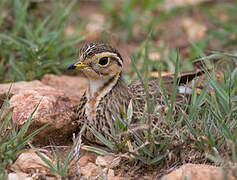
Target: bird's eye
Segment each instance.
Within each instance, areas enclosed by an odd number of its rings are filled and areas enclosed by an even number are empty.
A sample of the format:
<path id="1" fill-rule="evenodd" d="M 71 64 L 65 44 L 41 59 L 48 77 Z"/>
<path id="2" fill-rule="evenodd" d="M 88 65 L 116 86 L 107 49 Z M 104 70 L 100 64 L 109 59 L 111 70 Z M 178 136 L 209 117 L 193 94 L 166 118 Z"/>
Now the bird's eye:
<path id="1" fill-rule="evenodd" d="M 109 62 L 109 58 L 107 57 L 103 57 L 101 58 L 96 62 L 101 66 L 106 66 Z"/>

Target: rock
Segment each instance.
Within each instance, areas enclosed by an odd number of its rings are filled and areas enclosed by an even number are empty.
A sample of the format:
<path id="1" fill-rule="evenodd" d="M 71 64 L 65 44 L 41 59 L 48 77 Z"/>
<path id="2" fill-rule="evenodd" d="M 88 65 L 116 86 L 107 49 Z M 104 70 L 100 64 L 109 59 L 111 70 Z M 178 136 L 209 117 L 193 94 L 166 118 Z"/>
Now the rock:
<path id="1" fill-rule="evenodd" d="M 211 180 L 215 179 L 216 180 L 220 180 L 224 179 L 225 175 L 225 173 L 221 167 L 217 167 L 209 165 L 201 164 L 186 164 L 175 170 L 173 171 L 167 175 L 163 176 L 162 179 L 163 180 L 183 180 L 187 179 L 198 180 L 203 180 L 203 179 L 207 180 Z M 228 180 L 234 180 L 234 177 L 230 174 L 228 172 Z"/>
<path id="2" fill-rule="evenodd" d="M 88 179 L 98 179 L 98 177 L 105 177 L 103 178 L 107 177 L 108 180 L 124 180 L 129 178 L 124 178 L 119 176 L 115 176 L 115 173 L 113 169 L 110 169 L 106 168 L 102 169 L 97 166 L 93 163 L 88 163 L 86 166 L 82 167 L 81 168 L 81 174 L 83 178 Z"/>
<path id="3" fill-rule="evenodd" d="M 0 104 L 1 106 L 2 102 L 6 96 L 11 86 L 10 97 L 15 94 L 19 93 L 19 92 L 24 90 L 27 89 L 36 89 L 42 87 L 42 83 L 40 81 L 36 80 L 29 82 L 21 81 L 13 83 L 1 84 L 0 85 Z"/>
<path id="4" fill-rule="evenodd" d="M 28 176 L 28 175 L 24 173 L 19 172 L 17 173 L 12 173 L 8 174 L 8 180 L 33 180 L 33 178 L 29 177 Z"/>
<path id="5" fill-rule="evenodd" d="M 111 168 L 115 167 L 119 165 L 121 159 L 118 157 L 116 157 L 111 155 L 108 155 L 104 156 L 98 156 L 96 159 L 96 165 L 103 166 L 103 167 L 107 167 Z"/>
<path id="6" fill-rule="evenodd" d="M 64 75 L 58 76 L 51 74 L 47 74 L 42 78 L 41 82 L 46 85 L 50 86 L 56 89 L 61 90 L 66 94 L 66 96 L 70 98 L 72 104 L 75 105 L 79 104 L 81 96 L 82 96 L 88 86 L 88 82 L 85 78 L 81 77 L 68 76 Z"/>
<path id="7" fill-rule="evenodd" d="M 61 91 L 54 89 L 50 88 L 46 88 L 42 89 L 40 88 L 36 90 L 25 90 L 18 94 L 12 96 L 10 100 L 10 107 L 13 108 L 12 118 L 14 123 L 18 125 L 24 124 L 31 113 L 40 101 L 40 104 L 37 110 L 31 120 L 30 126 L 28 130 L 28 134 L 34 131 L 43 125 L 48 124 L 48 126 L 41 131 L 38 135 L 34 137 L 34 140 L 43 144 L 48 144 L 49 140 L 50 141 L 58 142 L 67 140 L 68 136 L 71 135 L 75 128 L 75 126 L 72 121 L 73 117 L 75 116 L 75 112 L 73 111 L 73 107 L 69 98 Z"/>
<path id="8" fill-rule="evenodd" d="M 31 120 L 30 126 L 28 130 L 28 134 L 34 131 L 43 125 L 48 124 L 48 126 L 41 131 L 38 135 L 33 138 L 33 141 L 43 144 L 47 144 L 52 141 L 56 144 L 63 144 L 68 141 L 77 126 L 72 122 L 75 116 L 75 112 L 73 110 L 74 105 L 69 97 L 61 90 L 48 86 L 44 84 L 39 81 L 32 81 L 30 82 L 21 82 L 13 83 L 12 86 L 10 101 L 10 107 L 9 107 L 12 111 L 12 116 L 13 122 L 20 126 L 24 124 L 31 113 L 39 102 L 41 102 L 37 110 Z M 0 84 L 0 91 L 2 96 L 6 95 L 11 84 Z"/>
<path id="9" fill-rule="evenodd" d="M 87 164 L 91 162 L 91 163 L 95 162 L 96 156 L 94 153 L 90 153 L 88 152 L 79 159 L 80 165 L 82 167 L 86 166 Z"/>
<path id="10" fill-rule="evenodd" d="M 107 180 L 127 180 L 132 179 L 128 177 L 124 178 L 126 177 L 116 176 L 115 177 L 115 173 L 113 169 L 108 169 L 107 172 Z"/>
<path id="11" fill-rule="evenodd" d="M 21 81 L 12 83 L 2 84 L 0 86 L 0 94 L 3 95 L 1 94 L 6 94 L 8 91 L 11 86 L 11 90 L 10 92 L 11 94 L 15 94 L 22 90 L 29 89 L 34 89 L 39 88 L 43 85 L 42 84 L 39 80 L 35 80 L 33 81 L 28 82 L 24 81 Z"/>
<path id="12" fill-rule="evenodd" d="M 108 179 L 113 179 L 111 178 L 115 177 L 115 175 L 114 170 L 110 169 L 108 169 L 108 171 L 107 175 Z"/>
<path id="13" fill-rule="evenodd" d="M 97 179 L 98 177 L 102 177 L 106 178 L 106 176 L 108 180 L 123 180 L 128 179 L 126 176 L 126 178 L 116 175 L 115 176 L 115 171 L 112 169 L 110 168 L 116 167 L 120 162 L 120 158 L 115 157 L 111 155 L 105 156 L 97 156 L 93 153 L 88 153 L 90 154 L 83 155 L 80 159 L 80 164 L 81 174 L 83 178 L 88 179 L 92 178 Z M 96 161 L 96 165 L 94 162 Z M 119 158 L 119 162 L 118 160 Z"/>
<path id="14" fill-rule="evenodd" d="M 123 177 L 117 176 L 111 177 L 109 175 L 107 179 L 110 180 L 130 180 L 132 178 L 127 177 Z"/>
<path id="15" fill-rule="evenodd" d="M 82 167 L 81 168 L 81 173 L 83 177 L 84 175 L 86 179 L 87 177 L 87 179 L 93 176 L 95 176 L 99 174 L 99 168 L 93 163 L 88 163 L 86 166 Z"/>
<path id="16" fill-rule="evenodd" d="M 34 152 L 25 152 L 21 154 L 20 155 L 15 162 L 11 167 L 11 170 L 15 172 L 20 172 L 29 173 L 29 172 L 33 173 L 37 172 L 38 173 L 43 173 L 45 174 L 50 171 L 46 168 L 47 164 Z M 49 157 L 42 153 L 41 153 L 45 158 L 51 161 Z"/>

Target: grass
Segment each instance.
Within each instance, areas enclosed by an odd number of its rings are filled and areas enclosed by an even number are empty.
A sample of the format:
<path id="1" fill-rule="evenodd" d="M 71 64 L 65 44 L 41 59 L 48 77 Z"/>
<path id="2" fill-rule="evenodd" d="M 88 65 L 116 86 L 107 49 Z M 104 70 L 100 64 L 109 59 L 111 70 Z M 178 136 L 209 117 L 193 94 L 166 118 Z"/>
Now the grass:
<path id="1" fill-rule="evenodd" d="M 149 89 L 147 84 L 149 76 L 149 67 L 147 59 L 147 42 L 143 47 L 144 55 L 143 60 L 144 73 L 138 70 L 134 61 L 132 61 L 137 74 L 146 92 L 146 108 L 144 113 L 141 117 L 141 122 L 144 126 L 137 130 L 130 126 L 131 119 L 131 115 L 133 111 L 133 107 L 129 106 L 125 115 L 122 119 L 118 117 L 115 119 L 111 129 L 115 129 L 112 132 L 113 142 L 109 141 L 94 129 L 91 130 L 97 138 L 102 142 L 113 152 L 121 152 L 131 154 L 139 161 L 147 165 L 151 165 L 155 164 L 164 168 L 166 162 L 170 162 L 167 164 L 174 164 L 179 165 L 185 162 L 201 163 L 202 162 L 216 163 L 213 157 L 216 157 L 216 152 L 221 157 L 222 162 L 230 156 L 236 163 L 236 155 L 237 146 L 236 141 L 237 131 L 237 122 L 236 124 L 237 114 L 236 102 L 237 94 L 237 60 L 235 56 L 221 54 L 213 54 L 212 57 L 203 57 L 202 60 L 221 58 L 219 61 L 226 64 L 224 75 L 221 79 L 217 79 L 216 72 L 220 65 L 212 69 L 210 73 L 206 72 L 207 79 L 203 89 L 199 95 L 196 93 L 195 89 L 197 82 L 193 81 L 193 93 L 189 105 L 184 103 L 178 103 L 174 100 L 177 93 L 177 86 L 176 82 L 173 87 L 172 94 L 168 97 L 167 93 L 164 87 L 164 83 L 161 78 L 157 81 L 162 89 L 164 109 L 160 109 L 157 114 L 158 118 L 162 123 L 154 122 L 148 117 L 154 109 L 152 99 L 149 99 L 148 93 Z M 179 56 L 176 55 L 176 60 L 174 79 L 177 81 L 179 69 Z M 102 149 L 91 147 L 86 149 L 102 154 Z M 109 151 L 103 153 L 108 155 Z"/>
<path id="2" fill-rule="evenodd" d="M 174 84 L 172 94 L 168 97 L 162 79 L 157 79 L 162 91 L 165 108 L 159 110 L 158 114 L 160 118 L 161 124 L 152 124 L 150 116 L 154 108 L 152 100 L 146 95 L 147 108 L 141 118 L 142 126 L 137 130 L 130 127 L 132 113 L 135 108 L 131 105 L 123 112 L 124 118 L 116 117 L 111 128 L 114 141 L 110 142 L 95 130 L 91 129 L 96 136 L 107 146 L 110 151 L 89 146 L 85 148 L 100 154 L 108 154 L 121 152 L 131 154 L 135 160 L 147 165 L 163 166 L 165 161 L 171 163 L 176 162 L 180 163 L 189 162 L 207 162 L 225 166 L 236 163 L 237 141 L 236 143 L 237 129 L 236 121 L 237 117 L 237 62 L 235 54 L 237 34 L 235 21 L 237 9 L 233 2 L 223 4 L 213 3 L 207 6 L 203 5 L 192 7 L 186 7 L 176 8 L 169 12 L 157 7 L 163 5 L 163 1 L 150 0 L 138 1 L 140 0 L 122 1 L 118 4 L 110 0 L 96 1 L 101 3 L 103 13 L 106 15 L 106 22 L 110 31 L 118 36 L 122 43 L 139 43 L 140 47 L 132 55 L 133 63 L 138 66 L 133 65 L 130 70 L 128 81 L 132 79 L 139 79 L 142 83 L 146 92 L 150 91 L 147 84 L 151 72 L 156 71 L 170 71 L 175 72 L 175 80 L 180 72 L 194 69 L 190 61 L 198 58 L 213 68 L 207 75 L 204 88 L 198 96 L 194 90 L 189 104 L 176 104 L 175 99 L 178 84 Z M 0 5 L 0 57 L 0 82 L 40 79 L 47 73 L 61 74 L 69 64 L 73 62 L 77 52 L 75 46 L 83 40 L 84 36 L 77 34 L 83 34 L 86 21 L 78 17 L 78 1 L 74 0 L 69 3 L 62 0 L 44 3 L 36 3 L 28 1 L 12 0 L 1 0 Z M 213 25 L 208 29 L 206 37 L 190 44 L 188 55 L 183 55 L 181 51 L 169 47 L 166 42 L 161 46 L 157 46 L 157 41 L 161 40 L 165 31 L 175 32 L 175 30 L 166 29 L 165 23 L 173 18 L 192 15 L 192 11 L 198 11 L 209 18 L 209 24 Z M 39 129 L 31 135 L 24 137 L 30 122 L 30 117 L 21 130 L 15 127 L 11 119 L 11 112 L 7 112 L 5 118 L 1 119 L 0 129 L 2 135 L 0 141 L 1 154 L 0 175 L 6 176 L 8 167 L 12 164 L 16 157 L 25 148 L 28 141 L 32 136 L 39 132 Z M 63 178 L 67 177 L 70 166 L 69 162 L 72 157 L 72 151 L 70 150 L 64 163 L 59 154 L 55 153 L 56 164 L 42 158 L 46 163 L 51 171 Z M 75 32 L 69 36 L 65 36 L 66 27 L 74 24 Z M 160 54 L 160 61 L 154 61 L 148 55 L 152 52 Z M 210 55 L 206 56 L 206 49 L 217 49 Z M 8 97 L 1 108 L 0 117 L 8 102 Z M 218 63 L 214 66 L 209 65 L 218 58 Z M 216 73 L 220 70 L 223 75 L 220 79 Z M 193 86 L 199 86 L 198 82 L 193 81 Z M 150 34 L 148 40 L 143 40 Z M 10 125 L 11 130 L 5 130 Z M 74 22 L 79 19 L 80 23 Z M 225 68 L 221 67 L 225 63 Z"/>
<path id="3" fill-rule="evenodd" d="M 211 39 L 213 39 L 217 37 L 221 44 L 222 49 L 223 48 L 226 48 L 234 50 L 233 44 L 234 45 L 235 45 L 237 40 L 236 36 L 237 38 L 236 24 L 234 23 L 235 19 L 235 13 L 237 12 L 237 8 L 236 5 L 233 5 L 229 3 L 227 3 L 224 5 L 224 9 L 222 5 L 218 6 L 218 4 L 215 9 L 206 9 L 206 12 L 214 22 L 217 28 L 210 29 L 209 32 Z M 222 15 L 222 18 L 218 17 L 218 16 Z"/>
<path id="4" fill-rule="evenodd" d="M 69 176 L 69 166 L 74 154 L 73 149 L 69 150 L 65 158 L 62 158 L 62 154 L 59 153 L 57 149 L 53 149 L 53 161 L 48 159 L 29 143 L 31 139 L 47 126 L 47 124 L 43 126 L 31 133 L 31 134 L 27 135 L 27 131 L 30 125 L 30 122 L 32 118 L 40 103 L 36 106 L 22 127 L 18 127 L 13 121 L 11 117 L 11 112 L 8 107 L 10 106 L 9 99 L 10 89 L 4 101 L 0 110 L 0 117 L 2 117 L 0 121 L 0 135 L 1 133 L 0 142 L 0 175 L 1 179 L 7 179 L 9 171 L 9 169 L 19 155 L 30 147 L 35 150 L 37 155 L 45 162 L 46 166 L 51 172 L 55 174 L 62 179 L 67 179 Z"/>
<path id="5" fill-rule="evenodd" d="M 62 158 L 63 155 L 61 154 L 57 148 L 56 148 L 52 150 L 53 154 L 53 160 L 50 160 L 47 158 L 36 149 L 36 154 L 45 162 L 46 166 L 47 169 L 51 172 L 55 174 L 56 174 L 57 178 L 59 178 L 63 180 L 65 180 L 69 178 L 69 175 L 70 163 L 74 157 L 74 148 L 70 148 L 72 149 L 68 151 L 66 157 L 64 158 Z"/>
<path id="6" fill-rule="evenodd" d="M 143 41 L 146 37 L 148 33 L 152 30 L 154 31 L 153 38 L 155 38 L 160 35 L 162 23 L 166 21 L 175 15 L 180 9 L 177 8 L 173 11 L 169 12 L 157 10 L 157 7 L 163 4 L 163 0 L 144 0 L 140 1 L 138 0 L 126 1 L 122 1 L 122 3 L 116 2 L 117 1 L 102 0 L 102 5 L 104 10 L 107 15 L 107 18 L 110 25 L 112 25 L 111 31 L 113 31 L 120 34 L 120 39 L 126 42 L 131 40 L 136 41 Z M 156 15 L 159 14 L 159 16 Z"/>
<path id="7" fill-rule="evenodd" d="M 62 6 L 63 0 L 49 3 L 50 10 L 44 3 L 35 3 L 28 1 L 12 0 L 8 1 L 4 0 L 0 2 L 0 9 L 3 13 L 0 16 L 0 43 L 1 47 L 0 54 L 0 82 L 7 82 L 23 80 L 41 79 L 47 73 L 61 74 L 69 64 L 73 62 L 76 56 L 77 52 L 75 45 L 83 40 L 83 36 L 77 34 L 84 34 L 83 29 L 86 22 L 77 15 L 77 0 Z M 149 48 L 161 55 L 160 62 L 149 60 L 150 68 L 155 71 L 157 70 L 157 64 L 161 65 L 162 71 L 167 70 L 174 72 L 175 64 L 173 60 L 175 56 L 175 50 L 172 49 L 167 52 L 167 43 L 158 48 L 155 42 L 163 36 L 165 29 L 164 23 L 175 17 L 183 14 L 187 15 L 192 12 L 192 7 L 186 7 L 176 8 L 171 11 L 166 11 L 161 8 L 155 8 L 163 6 L 163 1 L 141 1 L 136 0 L 130 1 L 125 1 L 119 4 L 112 1 L 102 0 L 101 3 L 103 12 L 105 13 L 109 27 L 111 32 L 119 35 L 120 39 L 126 42 L 142 42 L 152 30 L 151 40 Z M 233 45 L 236 40 L 236 33 L 234 19 L 237 11 L 236 7 L 229 4 L 220 5 L 217 3 L 205 8 L 201 5 L 197 7 L 199 11 L 209 17 L 211 22 L 218 28 L 210 28 L 207 33 L 207 37 L 202 39 L 194 43 L 202 50 L 209 46 L 210 42 L 217 41 L 218 49 L 235 49 Z M 183 71 L 193 69 L 189 59 L 194 59 L 200 56 L 199 52 L 192 48 L 188 57 L 183 57 Z M 75 32 L 69 36 L 65 36 L 66 27 L 73 25 Z M 218 13 L 224 13 L 226 19 L 222 20 L 218 17 Z M 136 61 L 142 57 L 140 53 L 133 53 L 137 56 Z M 139 15 L 144 13 L 144 17 Z M 42 12 L 38 9 L 44 9 Z M 74 23 L 80 21 L 80 24 Z"/>
<path id="8" fill-rule="evenodd" d="M 52 9 L 52 14 L 47 13 L 46 15 L 42 13 L 39 15 L 34 13 L 32 2 L 29 1 L 12 0 L 8 1 L 0 1 L 0 8 L 5 14 L 1 15 L 0 27 L 1 31 L 0 36 L 0 43 L 1 47 L 0 54 L 0 82 L 5 81 L 12 81 L 27 80 L 40 79 L 45 73 L 52 73 L 59 74 L 63 71 L 76 55 L 77 49 L 72 47 L 82 40 L 82 36 L 79 36 L 76 31 L 72 34 L 65 37 L 65 31 L 70 12 L 75 5 L 76 0 L 73 1 L 65 7 L 60 5 L 61 1 L 53 2 L 50 5 Z M 12 19 L 9 23 L 7 18 Z M 41 9 L 46 7 L 37 7 Z"/>
<path id="9" fill-rule="evenodd" d="M 30 139 L 39 133 L 42 129 L 46 127 L 47 126 L 43 126 L 32 133 L 28 135 L 26 135 L 28 129 L 30 124 L 30 121 L 33 115 L 37 109 L 39 104 L 37 105 L 25 123 L 21 128 L 17 127 L 13 122 L 11 118 L 11 113 L 9 110 L 9 103 L 8 98 L 9 100 L 9 95 L 10 89 L 5 100 L 0 110 L 1 123 L 0 124 L 0 135 L 1 133 L 0 142 L 0 177 L 4 179 L 5 178 L 7 178 L 8 170 L 8 169 L 13 163 L 18 155 L 22 152 L 23 152 L 26 146 Z"/>

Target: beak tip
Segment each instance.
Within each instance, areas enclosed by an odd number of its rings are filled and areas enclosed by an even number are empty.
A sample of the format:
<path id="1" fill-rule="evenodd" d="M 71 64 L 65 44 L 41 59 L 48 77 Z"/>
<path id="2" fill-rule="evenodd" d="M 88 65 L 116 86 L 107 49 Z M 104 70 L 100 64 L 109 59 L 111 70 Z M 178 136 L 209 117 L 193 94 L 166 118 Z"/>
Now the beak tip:
<path id="1" fill-rule="evenodd" d="M 77 67 L 73 64 L 71 65 L 67 68 L 67 70 L 71 70 L 76 68 Z"/>

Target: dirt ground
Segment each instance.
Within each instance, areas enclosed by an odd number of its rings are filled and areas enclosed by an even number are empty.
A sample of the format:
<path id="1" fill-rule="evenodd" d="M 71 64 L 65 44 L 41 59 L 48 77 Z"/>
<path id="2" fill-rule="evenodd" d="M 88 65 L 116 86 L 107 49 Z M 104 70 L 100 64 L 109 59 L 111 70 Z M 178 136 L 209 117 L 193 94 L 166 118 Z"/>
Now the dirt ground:
<path id="1" fill-rule="evenodd" d="M 160 35 L 152 38 L 153 47 L 161 47 L 165 44 L 167 47 L 167 51 L 174 49 L 178 49 L 182 57 L 187 58 L 189 57 L 190 49 L 190 38 L 205 37 L 208 29 L 215 27 L 215 24 L 210 20 L 208 16 L 195 9 L 195 6 L 186 11 L 181 11 L 174 16 L 168 19 L 166 22 L 162 23 L 161 31 Z M 121 40 L 119 33 L 111 32 L 110 27 L 106 27 L 105 24 L 107 14 L 106 14 L 98 1 L 80 1 L 78 5 L 79 9 L 78 13 L 79 17 L 88 22 L 83 33 L 86 34 L 84 41 L 74 48 L 79 48 L 83 42 L 100 41 L 102 34 L 106 34 L 106 42 L 114 46 L 118 49 L 125 61 L 125 72 L 129 72 L 130 64 L 130 59 L 132 52 L 140 47 L 142 40 L 131 40 L 125 41 Z M 169 164 L 164 170 L 163 165 L 149 166 L 145 166 L 141 163 L 137 161 L 128 162 L 125 160 L 121 161 L 121 165 L 116 168 L 114 172 L 117 179 L 158 179 L 170 172 L 175 168 L 179 167 L 182 163 L 173 162 L 173 164 Z M 81 157 L 84 157 L 85 161 L 80 163 L 85 166 L 89 163 L 95 163 L 98 155 L 82 150 Z M 60 154 L 65 157 L 73 142 L 68 142 L 68 144 L 56 147 Z M 74 160 L 70 164 L 71 167 L 69 179 L 78 179 L 76 164 Z M 37 148 L 44 149 L 47 155 L 53 158 L 53 153 L 55 150 L 52 146 L 42 147 L 35 145 Z M 204 50 L 208 51 L 219 48 L 220 46 L 219 42 L 213 42 L 208 43 L 208 47 Z M 143 37 L 139 39 L 145 40 L 147 35 L 143 32 L 138 30 L 137 35 Z M 67 29 L 66 35 L 72 31 L 74 31 L 74 27 L 70 25 Z M 211 5 L 214 1 L 204 2 L 205 6 Z M 204 162 L 208 164 L 211 162 Z M 203 162 L 202 159 L 199 163 Z"/>

